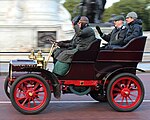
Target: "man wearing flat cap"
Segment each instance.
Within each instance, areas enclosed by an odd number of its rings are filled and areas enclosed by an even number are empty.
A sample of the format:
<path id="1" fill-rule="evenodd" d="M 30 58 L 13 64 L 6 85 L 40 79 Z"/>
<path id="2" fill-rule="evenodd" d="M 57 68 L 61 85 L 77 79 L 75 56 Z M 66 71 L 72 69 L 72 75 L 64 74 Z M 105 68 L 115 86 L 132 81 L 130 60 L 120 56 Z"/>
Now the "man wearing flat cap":
<path id="1" fill-rule="evenodd" d="M 130 40 L 139 36 L 142 36 L 143 35 L 142 28 L 142 21 L 140 19 L 136 19 L 138 18 L 138 15 L 134 12 L 129 12 L 126 17 L 126 21 L 128 26 L 127 25 L 128 29 L 127 34 L 126 33 L 126 38 L 124 40 L 124 44 L 128 43 Z"/>
<path id="2" fill-rule="evenodd" d="M 119 16 L 115 16 L 112 20 L 114 22 L 114 26 L 115 28 L 108 34 L 107 35 L 102 32 L 99 26 L 96 26 L 96 28 L 102 39 L 103 39 L 109 43 L 101 48 L 102 49 L 110 49 L 119 48 L 123 46 L 124 44 L 124 42 L 123 41 L 126 35 L 127 29 L 124 25 L 124 21 L 125 19 L 123 15 L 117 15 Z"/>

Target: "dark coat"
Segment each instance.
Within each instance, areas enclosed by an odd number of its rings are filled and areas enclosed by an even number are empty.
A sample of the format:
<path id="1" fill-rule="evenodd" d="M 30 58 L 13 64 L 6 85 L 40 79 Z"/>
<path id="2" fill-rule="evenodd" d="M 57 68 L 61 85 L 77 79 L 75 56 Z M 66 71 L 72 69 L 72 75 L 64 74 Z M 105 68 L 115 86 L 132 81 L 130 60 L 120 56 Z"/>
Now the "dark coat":
<path id="1" fill-rule="evenodd" d="M 88 26 L 82 29 L 80 29 L 78 25 L 74 25 L 76 26 L 74 27 L 76 36 L 75 41 L 76 41 L 75 44 L 75 48 L 69 49 L 70 50 L 65 50 L 59 54 L 59 55 L 56 59 L 59 61 L 66 63 L 71 63 L 73 55 L 78 51 L 82 51 L 86 50 L 89 44 L 96 39 L 95 36 L 94 30 L 90 27 L 88 27 Z"/>
<path id="2" fill-rule="evenodd" d="M 103 36 L 101 36 L 104 40 L 108 42 L 108 44 L 105 48 L 107 49 L 115 47 L 115 49 L 118 45 L 118 47 L 122 47 L 124 43 L 123 41 L 126 35 L 127 29 L 125 26 L 120 27 L 122 28 L 114 28 L 111 33 L 107 34 L 109 35 L 103 34 Z"/>
<path id="3" fill-rule="evenodd" d="M 75 34 L 71 40 L 61 41 L 60 41 L 58 46 L 60 47 L 58 48 L 57 48 L 53 51 L 52 56 L 55 60 L 59 54 L 63 51 L 66 50 L 70 50 L 76 48 L 77 42 L 77 35 Z"/>
<path id="4" fill-rule="evenodd" d="M 124 40 L 124 44 L 128 43 L 130 40 L 139 36 L 142 36 L 143 35 L 142 26 L 142 21 L 138 19 L 134 19 L 136 20 L 134 21 L 130 23 L 129 23 L 127 27 L 128 27 L 128 30 L 126 36 Z"/>

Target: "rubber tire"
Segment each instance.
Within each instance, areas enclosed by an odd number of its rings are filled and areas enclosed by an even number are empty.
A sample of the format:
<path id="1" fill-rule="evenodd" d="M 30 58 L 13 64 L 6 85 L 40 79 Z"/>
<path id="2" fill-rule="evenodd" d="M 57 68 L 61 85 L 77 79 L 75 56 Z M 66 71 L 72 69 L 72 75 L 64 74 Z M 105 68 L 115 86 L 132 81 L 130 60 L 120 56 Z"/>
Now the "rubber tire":
<path id="1" fill-rule="evenodd" d="M 134 110 L 138 108 L 141 104 L 144 98 L 145 90 L 144 91 L 144 86 L 142 82 L 136 75 L 129 73 L 123 73 L 119 74 L 112 79 L 108 85 L 107 92 L 107 94 L 108 102 L 113 109 L 119 112 L 129 112 Z M 111 91 L 113 90 L 111 90 L 113 85 L 116 80 L 122 77 L 126 77 L 124 76 L 129 77 L 131 77 L 137 81 L 141 89 L 141 94 L 140 99 L 136 105 L 134 107 L 130 108 L 121 108 L 115 105 L 112 100 L 111 95 Z"/>
<path id="2" fill-rule="evenodd" d="M 12 104 L 16 110 L 24 114 L 32 115 L 33 114 L 37 114 L 41 112 L 47 107 L 49 103 L 51 98 L 51 94 L 50 87 L 46 81 L 41 76 L 34 74 L 26 74 L 28 75 L 24 75 L 17 78 L 14 82 L 11 88 L 10 93 L 10 99 Z M 39 109 L 30 111 L 22 109 L 23 108 L 19 107 L 15 100 L 14 96 L 15 88 L 19 82 L 21 82 L 22 79 L 26 79 L 24 78 L 37 78 L 38 79 L 45 85 L 47 93 L 47 95 L 46 99 L 47 97 L 46 101 Z"/>
<path id="3" fill-rule="evenodd" d="M 6 95 L 10 100 L 10 92 L 8 90 L 9 85 L 8 87 L 9 80 L 8 82 L 9 75 L 7 75 L 4 82 L 4 90 Z"/>

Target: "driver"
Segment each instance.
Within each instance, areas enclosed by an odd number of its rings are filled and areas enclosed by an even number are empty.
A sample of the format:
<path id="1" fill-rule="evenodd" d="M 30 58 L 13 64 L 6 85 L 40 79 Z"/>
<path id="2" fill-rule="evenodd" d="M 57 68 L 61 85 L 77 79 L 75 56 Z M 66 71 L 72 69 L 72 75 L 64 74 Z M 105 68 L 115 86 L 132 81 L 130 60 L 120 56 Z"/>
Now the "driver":
<path id="1" fill-rule="evenodd" d="M 58 58 L 60 61 L 67 62 L 66 60 L 61 60 L 63 59 L 59 57 L 60 53 L 66 50 L 71 50 L 69 54 L 74 54 L 74 51 L 75 53 L 77 49 L 75 50 L 72 49 L 74 49 L 78 47 L 78 49 L 82 51 L 82 50 L 86 49 L 86 48 L 89 44 L 91 42 L 96 39 L 95 36 L 94 30 L 90 27 L 89 26 L 89 19 L 85 16 L 77 16 L 72 20 L 72 24 L 75 31 L 75 34 L 71 40 L 57 42 L 59 43 L 57 45 L 61 48 L 57 48 L 53 51 L 52 55 L 54 64 L 55 64 Z M 64 53 L 60 56 L 64 56 L 65 52 Z M 69 63 L 70 61 L 68 57 Z M 67 51 L 65 51 L 67 52 L 69 52 Z"/>
<path id="2" fill-rule="evenodd" d="M 53 59 L 53 63 L 55 64 L 57 60 L 56 59 L 61 52 L 65 50 L 70 50 L 75 48 L 77 43 L 77 35 L 75 34 L 71 40 L 61 41 L 57 43 L 59 44 L 56 44 L 60 47 L 58 48 L 57 48 L 53 51 L 52 55 Z M 72 21 L 72 23 L 73 27 L 78 23 L 81 17 L 80 16 L 76 16 Z M 88 25 L 88 20 L 87 23 Z"/>
<path id="3" fill-rule="evenodd" d="M 69 44 L 70 46 L 66 49 L 60 52 L 60 54 L 56 57 L 57 61 L 54 67 L 54 68 L 53 72 L 59 75 L 63 75 L 69 70 L 67 69 L 68 70 L 63 70 L 63 66 L 68 66 L 67 68 L 69 68 L 69 62 L 70 63 L 71 63 L 73 55 L 79 50 L 79 51 L 83 51 L 86 50 L 90 43 L 94 41 L 95 39 L 96 41 L 95 34 L 94 30 L 90 27 L 89 26 L 89 19 L 85 16 L 81 16 L 78 22 L 73 22 L 73 26 L 75 31 L 75 34 L 72 40 L 71 44 L 71 46 L 69 42 Z M 65 42 L 62 42 L 63 47 L 64 46 L 66 45 Z M 64 74 L 59 74 L 59 72 L 58 71 L 64 72 L 62 73 Z M 60 67 L 61 65 L 61 69 Z"/>

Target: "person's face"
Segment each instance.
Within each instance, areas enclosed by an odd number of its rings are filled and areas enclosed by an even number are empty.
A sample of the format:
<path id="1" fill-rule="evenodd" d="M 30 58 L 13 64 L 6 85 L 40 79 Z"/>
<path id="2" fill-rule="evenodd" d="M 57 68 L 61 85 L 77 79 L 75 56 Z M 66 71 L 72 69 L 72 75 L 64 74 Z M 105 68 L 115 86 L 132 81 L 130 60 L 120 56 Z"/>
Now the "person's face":
<path id="1" fill-rule="evenodd" d="M 127 17 L 126 20 L 127 24 L 132 23 L 130 22 L 134 21 L 134 19 L 130 17 Z"/>
<path id="2" fill-rule="evenodd" d="M 79 28 L 81 28 L 82 24 L 83 23 L 79 22 L 78 23 Z"/>
<path id="3" fill-rule="evenodd" d="M 118 21 L 114 21 L 114 26 L 118 28 L 122 26 L 123 25 L 123 21 L 121 20 L 116 20 Z"/>

